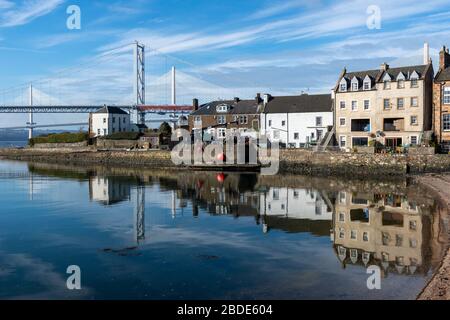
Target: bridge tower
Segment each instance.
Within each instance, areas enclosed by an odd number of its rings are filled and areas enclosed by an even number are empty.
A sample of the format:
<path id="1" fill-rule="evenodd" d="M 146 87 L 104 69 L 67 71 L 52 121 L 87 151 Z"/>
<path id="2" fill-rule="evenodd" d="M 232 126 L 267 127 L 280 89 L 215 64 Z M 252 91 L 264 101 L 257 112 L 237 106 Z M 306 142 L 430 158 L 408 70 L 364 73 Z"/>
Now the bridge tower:
<path id="1" fill-rule="evenodd" d="M 34 85 L 30 84 L 29 91 L 29 104 L 30 108 L 29 109 L 29 121 L 26 123 L 28 127 L 29 133 L 29 139 L 32 139 L 33 137 L 33 129 L 36 124 L 33 120 L 33 86 Z"/>
<path id="2" fill-rule="evenodd" d="M 134 110 L 132 110 L 132 121 L 138 124 L 145 124 L 145 112 L 139 112 L 137 108 L 140 105 L 145 105 L 145 46 L 136 41 L 134 51 L 134 65 L 135 73 L 134 88 L 136 100 L 136 105 Z"/>

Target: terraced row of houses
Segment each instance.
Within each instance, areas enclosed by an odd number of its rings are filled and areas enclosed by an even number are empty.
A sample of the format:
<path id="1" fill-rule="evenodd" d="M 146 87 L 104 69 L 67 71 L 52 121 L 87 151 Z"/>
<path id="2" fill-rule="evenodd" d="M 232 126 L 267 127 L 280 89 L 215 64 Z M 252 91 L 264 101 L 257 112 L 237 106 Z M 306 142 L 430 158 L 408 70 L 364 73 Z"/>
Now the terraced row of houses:
<path id="1" fill-rule="evenodd" d="M 366 146 L 381 145 L 393 148 L 438 143 L 445 152 L 450 152 L 450 56 L 448 48 L 444 46 L 440 52 L 439 67 L 436 74 L 429 54 L 429 46 L 425 44 L 423 65 L 392 67 L 384 62 L 379 69 L 354 72 L 343 69 L 331 94 L 286 96 L 273 96 L 269 94 L 257 94 L 254 100 L 245 100 L 215 101 L 202 105 L 194 104 L 195 109 L 188 119 L 191 132 L 199 130 L 208 134 L 214 139 L 223 139 L 229 134 L 239 134 L 244 135 L 256 131 L 265 136 L 271 141 L 277 141 L 289 148 L 300 148 L 312 145 L 336 145 L 345 150 Z"/>

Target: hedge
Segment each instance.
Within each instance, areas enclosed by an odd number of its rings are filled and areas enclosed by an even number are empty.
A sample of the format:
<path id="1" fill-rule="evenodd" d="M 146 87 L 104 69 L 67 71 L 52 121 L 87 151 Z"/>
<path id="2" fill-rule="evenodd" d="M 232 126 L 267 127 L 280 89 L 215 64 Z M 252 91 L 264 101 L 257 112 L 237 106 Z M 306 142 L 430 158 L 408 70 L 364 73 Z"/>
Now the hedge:
<path id="1" fill-rule="evenodd" d="M 33 146 L 33 145 L 41 143 L 76 143 L 80 142 L 87 141 L 89 137 L 87 132 L 83 132 L 71 133 L 67 132 L 65 133 L 51 134 L 39 136 L 31 139 L 29 141 L 29 145 Z"/>

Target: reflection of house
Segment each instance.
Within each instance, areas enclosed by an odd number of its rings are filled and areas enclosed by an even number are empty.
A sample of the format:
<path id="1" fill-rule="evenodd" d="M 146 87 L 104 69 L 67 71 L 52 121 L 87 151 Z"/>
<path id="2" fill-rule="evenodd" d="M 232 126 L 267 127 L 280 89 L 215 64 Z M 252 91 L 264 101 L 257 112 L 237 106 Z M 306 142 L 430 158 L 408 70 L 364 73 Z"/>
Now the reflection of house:
<path id="1" fill-rule="evenodd" d="M 419 207 L 408 201 L 406 197 L 394 195 L 353 194 L 341 190 L 335 205 L 336 215 L 334 219 L 334 225 L 333 238 L 338 257 L 344 263 L 351 263 L 355 264 L 362 263 L 367 266 L 371 264 L 380 264 L 385 271 L 394 270 L 399 273 L 407 273 L 414 274 L 418 268 L 424 273 L 429 269 L 428 255 L 426 247 L 429 241 L 429 219 Z"/>
<path id="2" fill-rule="evenodd" d="M 267 192 L 261 195 L 261 214 L 268 216 L 282 216 L 295 219 L 324 220 L 332 220 L 332 210 L 327 205 L 318 191 L 307 189 L 279 188 L 271 187 Z"/>
<path id="3" fill-rule="evenodd" d="M 140 141 L 145 149 L 155 149 L 160 148 L 162 141 L 162 137 L 163 135 L 159 132 L 146 132 L 140 137 Z"/>
<path id="4" fill-rule="evenodd" d="M 110 205 L 125 201 L 130 199 L 131 187 L 130 182 L 123 178 L 117 177 L 106 177 L 96 176 L 94 177 L 90 177 L 89 184 L 89 191 L 91 200 L 96 201 L 105 205 Z"/>

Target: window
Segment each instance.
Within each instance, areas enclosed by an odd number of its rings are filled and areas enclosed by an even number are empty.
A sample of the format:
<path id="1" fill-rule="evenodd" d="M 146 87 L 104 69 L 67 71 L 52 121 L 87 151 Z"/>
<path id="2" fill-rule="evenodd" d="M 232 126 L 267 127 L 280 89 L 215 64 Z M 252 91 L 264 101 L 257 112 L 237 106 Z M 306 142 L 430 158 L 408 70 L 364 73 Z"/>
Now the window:
<path id="1" fill-rule="evenodd" d="M 443 92 L 443 103 L 446 104 L 450 104 L 450 87 L 444 87 Z"/>
<path id="2" fill-rule="evenodd" d="M 446 131 L 450 131 L 450 114 L 443 114 L 443 120 L 442 122 L 443 126 L 443 130 Z"/>
<path id="3" fill-rule="evenodd" d="M 286 124 L 286 121 L 283 120 L 282 123 L 283 128 Z"/>
<path id="4" fill-rule="evenodd" d="M 415 220 L 411 220 L 409 224 L 409 229 L 412 231 L 416 231 L 417 229 L 417 222 Z"/>
<path id="5" fill-rule="evenodd" d="M 194 121 L 197 122 L 201 122 L 201 117 L 199 116 L 195 116 Z"/>
<path id="6" fill-rule="evenodd" d="M 345 214 L 343 213 L 339 213 L 339 221 L 341 222 L 345 222 Z"/>
<path id="7" fill-rule="evenodd" d="M 356 240 L 357 238 L 357 231 L 355 230 L 351 230 L 350 237 L 352 240 Z"/>
<path id="8" fill-rule="evenodd" d="M 248 116 L 240 116 L 240 124 L 247 124 L 248 122 Z"/>
<path id="9" fill-rule="evenodd" d="M 370 100 L 364 100 L 364 110 L 369 110 L 370 108 Z"/>
<path id="10" fill-rule="evenodd" d="M 346 107 L 345 101 L 341 101 L 340 104 L 340 109 L 345 109 Z"/>
<path id="11" fill-rule="evenodd" d="M 218 105 L 216 109 L 218 113 L 219 112 L 227 112 L 228 110 L 228 106 L 226 105 Z"/>
<path id="12" fill-rule="evenodd" d="M 356 111 L 357 109 L 357 101 L 352 101 L 352 106 L 351 104 L 352 111 Z"/>
<path id="13" fill-rule="evenodd" d="M 369 233 L 367 232 L 363 232 L 363 240 L 364 242 L 368 242 L 369 240 Z"/>
<path id="14" fill-rule="evenodd" d="M 411 107 L 418 107 L 418 98 L 416 97 L 412 97 L 411 100 Z"/>
<path id="15" fill-rule="evenodd" d="M 104 118 L 103 119 L 103 123 L 106 123 L 106 120 L 108 119 Z"/>
<path id="16" fill-rule="evenodd" d="M 398 98 L 397 101 L 397 108 L 401 110 L 404 109 L 404 98 Z"/>
<path id="17" fill-rule="evenodd" d="M 217 123 L 220 124 L 226 124 L 226 116 L 218 116 L 217 119 Z"/>
<path id="18" fill-rule="evenodd" d="M 371 82 L 366 80 L 364 83 L 363 88 L 365 90 L 370 90 L 371 88 Z"/>
<path id="19" fill-rule="evenodd" d="M 418 137 L 416 136 L 411 136 L 410 139 L 410 144 L 413 145 L 417 145 L 418 143 Z"/>
<path id="20" fill-rule="evenodd" d="M 405 88 L 405 84 L 404 80 L 398 80 L 398 81 L 397 85 L 398 89 L 402 89 Z"/>
<path id="21" fill-rule="evenodd" d="M 226 134 L 226 129 L 224 128 L 220 128 L 217 130 L 217 134 L 218 138 L 225 138 Z"/>
<path id="22" fill-rule="evenodd" d="M 339 230 L 339 237 L 340 239 L 344 239 L 345 237 L 345 229 L 341 228 Z"/>
<path id="23" fill-rule="evenodd" d="M 384 99 L 383 105 L 384 109 L 385 110 L 389 110 L 391 108 L 390 103 L 390 99 Z"/>
<path id="24" fill-rule="evenodd" d="M 346 118 L 340 118 L 339 120 L 340 126 L 345 126 L 346 124 Z"/>
<path id="25" fill-rule="evenodd" d="M 391 81 L 389 80 L 385 80 L 384 83 L 384 90 L 388 90 L 391 89 Z"/>
<path id="26" fill-rule="evenodd" d="M 416 116 L 411 116 L 410 119 L 410 124 L 413 125 L 418 125 L 418 117 Z"/>
<path id="27" fill-rule="evenodd" d="M 347 82 L 345 78 L 344 77 L 341 81 L 340 86 L 340 91 L 342 92 L 346 92 L 347 90 Z"/>
<path id="28" fill-rule="evenodd" d="M 353 147 L 364 146 L 368 146 L 368 138 L 366 137 L 354 137 L 352 140 L 352 145 Z"/>
<path id="29" fill-rule="evenodd" d="M 294 140 L 299 140 L 299 134 L 300 133 L 296 132 L 294 134 Z"/>
<path id="30" fill-rule="evenodd" d="M 316 117 L 316 125 L 317 127 L 321 127 L 322 125 L 322 117 Z"/>
<path id="31" fill-rule="evenodd" d="M 358 82 L 352 82 L 352 91 L 358 91 L 359 87 L 359 86 Z"/>
<path id="32" fill-rule="evenodd" d="M 105 135 L 107 135 L 107 129 L 103 129 L 104 136 Z"/>
<path id="33" fill-rule="evenodd" d="M 112 123 L 115 123 L 116 118 L 114 116 L 112 119 Z"/>
<path id="34" fill-rule="evenodd" d="M 339 144 L 341 148 L 345 148 L 346 146 L 346 136 L 340 136 L 339 140 Z"/>
<path id="35" fill-rule="evenodd" d="M 272 125 L 272 120 L 269 120 L 268 122 L 268 126 L 271 127 Z"/>
<path id="36" fill-rule="evenodd" d="M 123 121 L 124 125 L 126 122 L 126 118 L 124 116 Z"/>
<path id="37" fill-rule="evenodd" d="M 101 129 L 98 129 L 97 132 L 98 135 L 102 134 L 101 133 Z"/>
<path id="38" fill-rule="evenodd" d="M 414 79 L 416 78 L 412 79 L 411 80 L 411 88 L 417 88 L 418 86 L 418 79 Z"/>

